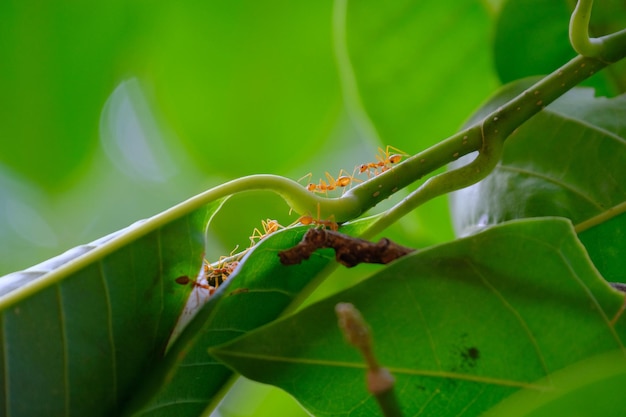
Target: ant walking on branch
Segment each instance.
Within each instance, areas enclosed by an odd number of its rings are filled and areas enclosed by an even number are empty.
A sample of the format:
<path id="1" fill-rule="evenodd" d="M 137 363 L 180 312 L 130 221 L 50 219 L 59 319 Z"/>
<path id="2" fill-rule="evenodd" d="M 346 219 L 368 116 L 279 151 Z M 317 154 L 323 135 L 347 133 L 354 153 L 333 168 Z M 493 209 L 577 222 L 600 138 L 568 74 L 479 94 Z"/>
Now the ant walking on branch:
<path id="1" fill-rule="evenodd" d="M 392 166 L 400 162 L 403 157 L 409 156 L 408 154 L 390 145 L 388 145 L 384 151 L 379 147 L 375 162 L 364 163 L 357 167 L 360 173 L 367 173 L 368 177 L 369 178 L 373 172 L 374 177 L 392 168 Z"/>
<path id="2" fill-rule="evenodd" d="M 336 180 L 329 172 L 325 172 L 326 180 L 320 179 L 318 184 L 312 183 L 311 182 L 306 185 L 306 189 L 311 192 L 328 194 L 328 191 L 332 191 L 338 188 L 342 188 L 345 192 L 347 186 L 354 182 L 360 182 L 362 181 L 354 177 L 354 171 L 351 176 L 346 170 L 341 169 Z M 300 181 L 307 177 L 310 182 L 313 173 L 309 173 L 298 180 Z"/>

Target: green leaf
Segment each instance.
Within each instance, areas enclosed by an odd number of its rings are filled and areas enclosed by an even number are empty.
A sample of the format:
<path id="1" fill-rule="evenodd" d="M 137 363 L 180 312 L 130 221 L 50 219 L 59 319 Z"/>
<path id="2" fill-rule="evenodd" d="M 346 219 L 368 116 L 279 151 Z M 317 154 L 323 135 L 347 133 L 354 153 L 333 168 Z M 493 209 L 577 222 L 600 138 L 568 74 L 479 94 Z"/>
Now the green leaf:
<path id="1" fill-rule="evenodd" d="M 562 0 L 546 2 L 541 0 L 508 0 L 499 13 L 495 28 L 494 47 L 494 61 L 496 69 L 502 83 L 507 83 L 529 76 L 547 74 L 553 71 L 576 55 L 569 42 L 568 33 L 568 28 L 571 11 L 567 1 Z"/>
<path id="2" fill-rule="evenodd" d="M 548 74 L 576 55 L 569 41 L 568 28 L 570 16 L 576 2 L 564 0 L 546 2 L 541 0 L 507 0 L 500 12 L 496 23 L 493 50 L 495 67 L 501 83 L 508 83 L 525 77 Z M 591 36 L 601 36 L 621 30 L 626 16 L 626 8 L 622 2 L 609 0 L 594 3 L 590 25 Z M 626 91 L 626 78 L 623 74 L 626 63 L 620 63 L 599 73 L 583 84 L 587 86 L 594 86 L 601 94 L 615 95 Z"/>
<path id="3" fill-rule="evenodd" d="M 524 389 L 516 393 L 485 413 L 483 417 L 493 417 L 506 415 L 508 417 L 548 417 L 564 415 L 577 416 L 621 416 L 624 409 L 624 403 L 621 399 L 623 386 L 626 381 L 626 364 L 623 351 L 614 351 L 589 358 L 576 363 L 552 374 L 544 381 L 539 383 L 552 384 L 558 387 L 547 392 L 538 392 Z"/>
<path id="4" fill-rule="evenodd" d="M 158 30 L 153 32 L 143 54 L 147 68 L 145 75 L 154 86 L 155 95 L 161 109 L 200 168 L 206 173 L 233 176 L 267 171 L 268 160 L 272 161 L 272 172 L 283 172 L 296 168 L 320 146 L 320 139 L 328 139 L 338 123 L 342 106 L 332 47 L 331 11 L 333 2 L 326 0 L 312 3 L 292 2 L 177 2 L 160 4 L 155 22 Z"/>
<path id="5" fill-rule="evenodd" d="M 278 252 L 292 247 L 299 242 L 309 227 L 296 227 L 277 232 L 263 239 L 241 260 L 241 265 L 208 301 L 189 325 L 168 353 L 165 359 L 150 377 L 146 378 L 148 384 L 139 391 L 124 415 L 159 416 L 197 416 L 210 404 L 216 405 L 216 396 L 232 376 L 232 370 L 222 364 L 207 353 L 207 348 L 225 343 L 275 319 L 287 308 L 302 301 L 307 294 L 321 282 L 335 263 L 333 253 L 327 250 L 316 253 L 307 261 L 299 265 L 286 267 L 279 262 Z M 372 219 L 365 219 L 341 227 L 343 233 L 358 234 L 371 223 Z"/>
<path id="6" fill-rule="evenodd" d="M 541 216 L 561 216 L 569 218 L 578 228 L 595 219 L 602 221 L 620 213 L 618 206 L 626 200 L 626 189 L 623 185 L 626 181 L 626 95 L 610 99 L 593 97 L 592 89 L 576 89 L 565 95 L 520 127 L 506 142 L 502 160 L 488 178 L 473 186 L 452 194 L 451 202 L 456 232 L 462 235 L 490 224 L 500 223 L 511 219 Z M 505 96 L 499 95 L 478 114 L 500 101 Z M 503 90 L 507 96 L 516 89 L 514 85 Z"/>
<path id="7" fill-rule="evenodd" d="M 375 353 L 382 365 L 389 368 L 396 378 L 396 390 L 405 415 L 476 416 L 522 388 L 543 393 L 558 389 L 559 378 L 551 378 L 553 373 L 593 356 L 618 350 L 624 355 L 625 323 L 618 315 L 625 297 L 608 286 L 589 261 L 569 222 L 563 219 L 551 218 L 518 221 L 492 227 L 478 234 L 404 257 L 362 283 L 300 312 L 212 350 L 212 354 L 249 378 L 279 386 L 293 395 L 316 416 L 371 415 L 376 412 L 376 403 L 365 391 L 364 365 L 359 353 L 345 343 L 335 323 L 334 306 L 339 302 L 353 302 L 372 327 Z M 616 397 L 615 402 L 623 407 L 625 403 Z"/>
<path id="8" fill-rule="evenodd" d="M 47 262 L 24 271 L 5 276 L 0 279 L 0 305 L 2 360 L 0 364 L 2 415 L 13 416 L 52 415 L 115 415 L 145 374 L 164 353 L 173 328 L 181 313 L 190 288 L 176 283 L 176 278 L 181 276 L 196 277 L 201 269 L 205 243 L 205 230 L 208 220 L 221 206 L 223 200 L 213 201 L 202 207 L 202 200 L 184 203 L 146 221 L 140 222 L 86 246 L 77 248 Z"/>
<path id="9" fill-rule="evenodd" d="M 483 4 L 475 0 L 448 0 L 433 2 L 399 1 L 382 3 L 374 0 L 347 2 L 346 23 L 336 18 L 337 42 L 345 42 L 347 57 L 341 57 L 342 49 L 338 48 L 340 70 L 348 95 L 346 99 L 350 105 L 361 105 L 365 114 L 372 122 L 382 141 L 413 153 L 423 149 L 454 132 L 467 116 L 496 85 L 489 60 L 488 50 L 484 47 L 489 38 L 490 19 Z M 348 89 L 353 82 L 356 91 Z"/>
<path id="10" fill-rule="evenodd" d="M 9 1 L 0 3 L 0 44 L 4 65 L 0 66 L 0 88 L 3 92 L 3 98 L 0 102 L 0 162 L 15 172 L 46 189 L 57 189 L 76 173 L 96 146 L 99 115 L 106 97 L 114 87 L 114 75 L 117 69 L 110 64 L 120 58 L 129 42 L 124 29 L 125 3 L 120 1 L 66 5 L 51 1 L 35 7 L 27 3 Z"/>
<path id="11" fill-rule="evenodd" d="M 610 282 L 626 282 L 626 276 L 624 268 L 624 262 L 626 251 L 626 212 L 622 213 L 585 230 L 579 233 L 579 237 L 581 241 L 585 246 L 594 264 L 598 269 L 606 280 Z"/>
<path id="12" fill-rule="evenodd" d="M 553 103 L 518 129 L 506 142 L 502 161 L 486 179 L 475 185 L 452 194 L 450 198 L 454 223 L 457 234 L 463 235 L 492 224 L 518 218 L 544 216 L 561 216 L 571 218 L 596 265 L 608 281 L 623 281 L 623 261 L 626 250 L 623 243 L 626 194 L 626 125 L 626 94 L 614 98 L 594 97 L 591 89 L 580 88 L 571 91 Z M 506 99 L 522 91 L 531 80 L 523 80 L 506 86 L 471 119 L 477 121 L 491 109 L 497 108 Z"/>

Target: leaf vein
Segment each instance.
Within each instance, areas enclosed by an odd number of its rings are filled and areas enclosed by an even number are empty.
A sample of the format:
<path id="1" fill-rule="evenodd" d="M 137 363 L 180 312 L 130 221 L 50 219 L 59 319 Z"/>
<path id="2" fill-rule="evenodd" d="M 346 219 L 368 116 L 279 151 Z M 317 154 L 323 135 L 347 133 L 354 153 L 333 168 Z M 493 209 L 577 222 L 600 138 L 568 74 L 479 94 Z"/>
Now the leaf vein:
<path id="1" fill-rule="evenodd" d="M 563 119 L 585 127 L 591 130 L 597 131 L 621 144 L 626 145 L 626 138 L 623 138 L 617 134 L 606 129 L 602 127 L 591 123 L 583 119 L 574 118 L 571 116 L 549 107 L 543 111 L 553 114 Z"/>
<path id="2" fill-rule="evenodd" d="M 63 299 L 60 285 L 56 285 L 56 297 L 58 302 L 59 316 L 59 322 L 61 333 L 61 341 L 63 348 L 63 355 L 62 359 L 63 363 L 63 370 L 64 392 L 65 412 L 66 416 L 70 414 L 70 392 L 68 348 L 67 321 L 63 307 Z"/>
<path id="3" fill-rule="evenodd" d="M 430 328 L 423 314 L 423 312 L 419 302 L 414 295 L 413 290 L 412 292 L 408 283 L 406 281 L 407 293 L 413 300 L 418 313 L 419 319 L 423 326 L 427 335 L 428 339 L 429 345 L 438 368 L 440 371 L 442 368 L 441 361 L 437 354 L 437 350 L 435 344 Z"/>
<path id="4" fill-rule="evenodd" d="M 562 261 L 570 272 L 569 276 L 581 287 L 595 307 L 602 320 L 603 320 L 612 336 L 615 340 L 620 350 L 626 355 L 626 350 L 620 338 L 606 313 L 588 286 L 585 284 L 572 266 L 569 260 L 560 249 L 558 253 Z"/>
<path id="5" fill-rule="evenodd" d="M 437 378 L 462 380 L 493 385 L 523 388 L 541 391 L 553 390 L 552 386 L 541 385 L 534 383 L 476 375 L 458 373 L 454 372 L 435 370 L 419 370 L 406 368 L 390 367 L 385 367 L 393 374 L 397 374 L 413 376 L 421 376 Z M 333 367 L 339 367 L 361 369 L 367 369 L 366 363 L 355 363 L 343 361 L 335 361 L 324 359 L 317 359 L 294 357 L 289 357 L 238 351 L 222 351 L 219 356 L 223 357 L 228 356 L 234 358 L 252 358 L 258 360 L 287 363 L 292 363 Z"/>
<path id="6" fill-rule="evenodd" d="M 10 385 L 9 372 L 10 372 L 8 356 L 8 339 L 6 333 L 6 315 L 3 311 L 1 322 L 2 330 L 1 328 L 2 335 L 3 349 L 2 347 L 3 355 L 2 359 L 4 363 L 3 370 L 4 368 L 4 373 L 3 377 L 4 381 L 4 404 L 5 416 L 10 416 Z"/>
<path id="7" fill-rule="evenodd" d="M 110 291 L 104 270 L 103 260 L 98 263 L 99 272 L 104 290 L 103 293 L 107 311 L 107 330 L 109 341 L 109 346 L 111 353 L 112 379 L 113 404 L 118 404 L 118 389 L 117 385 L 118 381 L 117 368 L 117 353 L 115 345 L 115 338 L 113 328 L 113 323 L 111 297 Z"/>
<path id="8" fill-rule="evenodd" d="M 503 171 L 507 171 L 511 172 L 541 179 L 561 187 L 569 191 L 578 196 L 592 205 L 600 211 L 604 210 L 604 206 L 600 203 L 595 201 L 591 196 L 587 196 L 584 191 L 578 189 L 566 183 L 560 181 L 547 175 L 543 175 L 536 172 L 533 172 L 526 169 L 509 165 L 499 165 L 496 169 Z"/>
<path id="9" fill-rule="evenodd" d="M 527 335 L 537 355 L 539 361 L 547 379 L 550 380 L 550 373 L 544 359 L 543 355 L 535 337 L 529 326 L 520 314 L 495 287 L 479 269 L 472 262 L 468 262 L 469 266 L 481 280 L 486 287 L 498 298 L 505 308 L 511 312 Z"/>

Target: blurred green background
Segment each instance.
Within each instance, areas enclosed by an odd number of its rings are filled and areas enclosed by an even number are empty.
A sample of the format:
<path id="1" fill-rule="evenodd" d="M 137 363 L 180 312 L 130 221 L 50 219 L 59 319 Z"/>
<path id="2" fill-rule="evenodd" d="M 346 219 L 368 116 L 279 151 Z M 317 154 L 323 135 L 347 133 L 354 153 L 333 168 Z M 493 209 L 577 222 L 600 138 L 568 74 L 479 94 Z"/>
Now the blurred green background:
<path id="1" fill-rule="evenodd" d="M 98 4 L 77 1 L 23 2 L 8 0 L 0 4 L 0 162 L 0 275 L 22 269 L 159 212 L 210 187 L 239 176 L 257 173 L 273 173 L 297 179 L 312 171 L 315 179 L 374 159 L 378 146 L 390 144 L 412 154 L 452 133 L 497 83 L 490 68 L 488 41 L 490 34 L 489 8 L 478 1 L 417 2 L 406 1 L 380 8 L 378 3 L 366 1 L 348 5 L 347 25 L 338 25 L 338 8 L 343 2 L 320 1 L 310 4 L 292 1 L 244 2 L 191 1 L 175 2 L 112 1 Z M 237 243 L 245 247 L 253 228 L 268 216 L 287 224 L 296 218 L 279 199 L 262 193 L 233 198 L 220 215 L 211 234 L 216 256 L 230 252 Z M 452 237 L 442 202 L 425 220 L 416 214 L 399 230 L 414 242 L 434 242 Z M 465 40 L 461 54 L 453 46 L 462 33 Z"/>
<path id="2" fill-rule="evenodd" d="M 3 0 L 0 7 L 0 275 L 22 269 L 162 211 L 223 181 L 255 173 L 272 173 L 297 179 L 311 172 L 315 179 L 373 160 L 379 146 L 391 145 L 413 154 L 455 132 L 470 115 L 502 82 L 550 71 L 573 55 L 565 31 L 572 1 L 510 0 L 504 7 L 501 0 L 379 1 L 200 1 L 158 2 L 113 0 L 99 3 L 64 0 L 41 2 Z M 208 259 L 230 253 L 236 244 L 246 248 L 253 229 L 270 217 L 286 225 L 297 218 L 280 199 L 265 192 L 232 197 L 210 229 Z M 420 208 L 385 234 L 405 244 L 419 247 L 453 238 L 445 199 L 438 199 Z M 534 36 L 522 36 L 524 25 L 541 22 Z M 606 2 L 619 9 L 618 0 Z"/>

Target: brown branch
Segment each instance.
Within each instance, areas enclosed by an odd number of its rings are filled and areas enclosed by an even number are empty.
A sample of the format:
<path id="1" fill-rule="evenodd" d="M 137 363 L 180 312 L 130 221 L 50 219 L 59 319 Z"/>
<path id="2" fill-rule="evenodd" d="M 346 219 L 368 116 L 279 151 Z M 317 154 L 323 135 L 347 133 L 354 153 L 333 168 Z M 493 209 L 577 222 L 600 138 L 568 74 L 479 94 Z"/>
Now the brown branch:
<path id="1" fill-rule="evenodd" d="M 317 249 L 326 248 L 331 248 L 335 250 L 337 261 L 347 267 L 353 267 L 361 263 L 369 263 L 386 264 L 398 258 L 416 251 L 414 249 L 401 246 L 385 238 L 376 243 L 346 235 L 335 231 L 318 228 L 313 228 L 308 230 L 299 244 L 278 254 L 283 265 L 294 265 L 308 259 Z"/>

